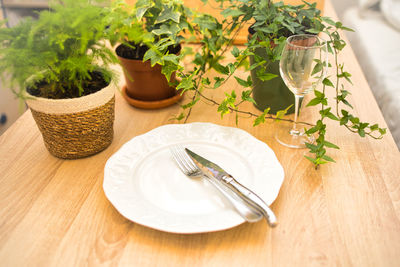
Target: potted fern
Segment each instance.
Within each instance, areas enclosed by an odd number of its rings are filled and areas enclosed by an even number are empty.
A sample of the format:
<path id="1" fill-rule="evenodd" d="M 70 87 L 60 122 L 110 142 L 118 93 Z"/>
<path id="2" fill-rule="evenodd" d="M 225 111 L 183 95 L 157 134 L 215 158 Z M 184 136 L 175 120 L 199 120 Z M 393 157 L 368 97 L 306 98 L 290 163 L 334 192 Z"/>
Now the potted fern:
<path id="1" fill-rule="evenodd" d="M 13 28 L 0 28 L 0 71 L 5 81 L 10 81 L 10 87 L 17 96 L 26 101 L 42 134 L 45 145 L 51 154 L 60 158 L 73 159 L 88 156 L 103 150 L 112 142 L 113 136 L 114 106 L 114 88 L 110 85 L 112 74 L 107 65 L 118 61 L 103 41 L 106 37 L 108 10 L 87 0 L 66 0 L 61 3 L 51 3 L 51 11 L 42 11 L 37 20 L 28 19 Z"/>
<path id="2" fill-rule="evenodd" d="M 193 96 L 183 107 L 182 113 L 178 115 L 176 119 L 186 121 L 195 105 L 200 99 L 214 105 L 218 106 L 218 112 L 223 116 L 231 113 L 235 114 L 237 120 L 241 115 L 254 118 L 254 126 L 259 125 L 268 120 L 279 121 L 293 121 L 284 116 L 290 109 L 292 105 L 282 106 L 271 112 L 271 105 L 265 104 L 261 107 L 255 100 L 258 93 L 254 94 L 259 80 L 263 82 L 279 79 L 279 73 L 271 73 L 273 66 L 280 58 L 282 50 L 288 36 L 303 33 L 322 35 L 327 42 L 328 51 L 333 54 L 334 61 L 329 64 L 335 74 L 324 79 L 322 89 L 314 91 L 314 98 L 307 103 L 308 106 L 319 106 L 320 118 L 315 122 L 302 122 L 306 127 L 306 134 L 314 134 L 316 139 L 314 144 L 306 144 L 313 156 L 307 158 L 317 167 L 322 164 L 335 161 L 326 153 L 329 148 L 338 149 L 339 147 L 325 139 L 326 133 L 326 120 L 333 120 L 362 137 L 369 136 L 373 138 L 380 139 L 386 130 L 381 128 L 376 124 L 364 123 L 357 117 L 351 114 L 351 105 L 345 97 L 350 93 L 351 75 L 338 60 L 337 56 L 346 44 L 340 35 L 341 31 L 352 30 L 328 17 L 322 16 L 320 11 L 316 9 L 316 4 L 305 3 L 297 6 L 266 0 L 215 0 L 220 3 L 221 13 L 226 19 L 219 21 L 213 17 L 205 15 L 197 21 L 203 33 L 201 40 L 202 48 L 195 56 L 195 68 L 185 75 L 189 80 L 182 80 L 181 87 L 184 91 L 193 91 Z M 241 85 L 242 90 L 226 93 L 223 99 L 217 99 L 207 96 L 207 89 L 215 90 L 228 80 L 233 78 Z M 234 46 L 233 41 L 239 30 L 251 23 L 251 35 L 243 48 Z M 259 113 L 241 107 L 244 102 L 250 102 L 262 109 Z M 205 73 L 212 69 L 220 73 L 213 80 L 207 79 Z M 238 76 L 235 72 L 241 68 L 247 70 L 248 76 L 244 79 Z M 319 73 L 326 62 L 317 62 L 312 73 Z M 221 64 L 221 59 L 226 58 L 227 53 L 231 54 L 233 60 L 226 64 Z M 329 100 L 326 91 L 333 89 L 336 93 L 334 99 Z"/>
<path id="3" fill-rule="evenodd" d="M 136 5 L 132 7 L 117 1 L 113 9 L 115 20 L 111 23 L 116 26 L 117 39 L 112 40 L 112 43 L 119 43 L 115 50 L 124 71 L 126 83 L 122 90 L 123 96 L 131 105 L 142 108 L 159 108 L 174 104 L 182 97 L 176 89 L 177 83 L 175 73 L 180 67 L 179 62 L 183 55 L 180 55 L 181 47 L 180 43 L 184 40 L 182 33 L 190 28 L 190 24 L 188 20 L 188 10 L 180 1 L 174 0 L 158 0 L 154 1 L 146 0 L 136 1 Z M 138 22 L 141 26 L 137 26 Z"/>

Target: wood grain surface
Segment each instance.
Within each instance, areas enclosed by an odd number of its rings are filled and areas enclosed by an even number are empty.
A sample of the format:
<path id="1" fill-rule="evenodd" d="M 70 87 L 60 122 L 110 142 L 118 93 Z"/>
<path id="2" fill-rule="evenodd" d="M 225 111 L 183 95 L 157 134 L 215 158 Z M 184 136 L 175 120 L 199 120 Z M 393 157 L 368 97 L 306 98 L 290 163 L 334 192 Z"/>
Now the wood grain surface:
<path id="1" fill-rule="evenodd" d="M 324 165 L 318 171 L 303 157 L 305 150 L 295 150 L 283 147 L 274 140 L 274 132 L 280 124 L 268 123 L 262 126 L 252 127 L 252 121 L 244 118 L 239 121 L 238 127 L 247 131 L 270 146 L 275 152 L 285 171 L 285 179 L 278 197 L 272 205 L 280 223 L 277 228 L 270 229 L 265 221 L 252 224 L 246 223 L 229 230 L 212 233 L 185 235 L 165 233 L 136 224 L 126 219 L 116 211 L 105 196 L 102 187 L 105 163 L 122 145 L 134 137 L 164 124 L 171 123 L 170 118 L 181 109 L 178 105 L 160 110 L 142 110 L 130 107 L 117 92 L 116 105 L 115 138 L 110 147 L 95 156 L 77 160 L 60 160 L 50 155 L 45 148 L 40 134 L 28 110 L 0 139 L 0 266 L 222 266 L 400 266 L 400 154 L 389 132 L 382 140 L 361 139 L 334 123 L 328 125 L 329 139 L 340 146 L 340 150 L 331 152 L 337 163 Z M 355 85 L 352 89 L 351 101 L 354 105 L 354 113 L 365 120 L 386 125 L 350 46 L 342 54 Z M 200 121 L 235 127 L 235 116 L 227 116 L 221 120 L 215 106 L 200 103 L 193 111 L 190 122 Z M 326 14 L 332 16 L 333 12 L 330 2 L 326 0 Z M 233 81 L 223 87 L 228 91 L 238 87 Z M 305 114 L 312 120 L 317 116 L 314 112 L 304 110 Z M 215 92 L 214 100 L 220 96 Z"/>

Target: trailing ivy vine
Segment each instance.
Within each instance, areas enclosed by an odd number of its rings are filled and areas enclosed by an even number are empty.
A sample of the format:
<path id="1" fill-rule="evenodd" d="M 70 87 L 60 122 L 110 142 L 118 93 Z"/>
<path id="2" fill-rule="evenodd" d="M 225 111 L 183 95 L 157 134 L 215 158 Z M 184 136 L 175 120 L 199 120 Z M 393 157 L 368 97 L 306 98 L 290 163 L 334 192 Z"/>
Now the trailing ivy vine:
<path id="1" fill-rule="evenodd" d="M 387 130 L 377 125 L 362 121 L 356 116 L 351 113 L 352 106 L 347 98 L 351 91 L 347 88 L 351 83 L 351 75 L 338 60 L 338 55 L 347 45 L 340 35 L 340 31 L 353 31 L 339 22 L 335 22 L 331 18 L 322 16 L 316 5 L 305 2 L 301 5 L 287 5 L 282 2 L 272 2 L 265 0 L 216 0 L 224 18 L 221 22 L 214 17 L 206 14 L 194 13 L 193 26 L 194 32 L 200 34 L 201 50 L 194 53 L 194 69 L 188 72 L 182 69 L 178 70 L 181 81 L 177 89 L 194 92 L 192 98 L 182 106 L 182 113 L 175 118 L 186 122 L 197 102 L 201 99 L 218 107 L 218 111 L 222 116 L 232 113 L 236 115 L 236 121 L 241 114 L 253 117 L 255 126 L 263 123 L 267 120 L 289 120 L 284 117 L 290 107 L 279 111 L 275 114 L 271 114 L 269 107 L 259 114 L 241 108 L 244 102 L 255 102 L 252 96 L 252 89 L 253 82 L 250 74 L 245 80 L 235 74 L 238 69 L 243 68 L 247 71 L 257 68 L 257 76 L 260 80 L 265 81 L 278 78 L 276 74 L 266 72 L 267 66 L 273 62 L 279 60 L 286 40 L 290 35 L 307 33 L 323 35 L 327 42 L 328 51 L 333 55 L 334 61 L 328 65 L 336 72 L 334 76 L 323 79 L 322 91 L 314 90 L 314 98 L 309 101 L 307 106 L 319 106 L 319 118 L 315 123 L 303 122 L 306 126 L 306 133 L 316 135 L 316 141 L 312 144 L 306 144 L 313 157 L 305 156 L 317 167 L 325 163 L 335 161 L 327 153 L 327 149 L 339 149 L 339 147 L 326 139 L 327 128 L 326 121 L 331 120 L 336 121 L 352 132 L 357 134 L 361 137 L 369 136 L 380 140 Z M 207 96 L 207 89 L 218 89 L 231 78 L 235 79 L 238 84 L 245 89 L 240 93 L 233 91 L 225 93 L 225 97 L 218 101 Z M 253 33 L 244 47 L 233 46 L 233 40 L 241 29 L 250 25 Z M 259 48 L 264 49 L 268 56 L 268 60 L 257 56 L 254 51 Z M 227 64 L 221 62 L 229 51 L 235 59 Z M 326 62 L 317 62 L 313 72 L 317 73 L 322 71 L 322 65 Z M 215 70 L 218 74 L 211 80 L 204 75 L 211 70 Z M 328 101 L 327 90 L 335 90 L 335 96 L 333 101 Z M 255 58 L 255 64 L 250 65 L 248 61 L 249 55 Z M 206 5 L 208 0 L 202 0 Z"/>

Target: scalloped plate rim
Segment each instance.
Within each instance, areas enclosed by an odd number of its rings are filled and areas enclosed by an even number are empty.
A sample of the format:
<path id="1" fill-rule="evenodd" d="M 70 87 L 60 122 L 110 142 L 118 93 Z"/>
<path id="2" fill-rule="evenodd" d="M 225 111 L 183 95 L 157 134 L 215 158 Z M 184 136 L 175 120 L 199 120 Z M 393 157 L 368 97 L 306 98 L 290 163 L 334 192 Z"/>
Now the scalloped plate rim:
<path id="1" fill-rule="evenodd" d="M 137 153 L 131 150 L 140 143 L 145 145 L 154 135 L 162 136 L 166 132 L 174 130 L 173 140 L 176 133 L 185 132 L 184 134 L 202 135 L 202 133 L 194 133 L 193 130 L 217 131 L 217 135 L 220 134 L 229 133 L 228 137 L 232 138 L 232 142 L 238 141 L 234 138 L 242 138 L 252 145 L 254 149 L 261 149 L 258 151 L 265 159 L 276 174 L 272 182 L 267 183 L 263 180 L 255 177 L 253 181 L 259 185 L 269 185 L 273 187 L 272 191 L 267 192 L 262 190 L 258 187 L 258 191 L 250 187 L 270 204 L 275 200 L 278 195 L 284 179 L 284 171 L 275 154 L 269 146 L 242 129 L 203 122 L 195 122 L 184 124 L 166 124 L 153 129 L 145 133 L 134 137 L 120 147 L 120 149 L 109 158 L 105 166 L 104 172 L 103 189 L 107 198 L 118 212 L 127 219 L 138 224 L 158 230 L 166 232 L 181 234 L 191 234 L 220 231 L 232 228 L 246 222 L 235 211 L 231 210 L 221 212 L 224 214 L 218 214 L 220 220 L 212 225 L 205 219 L 205 226 L 198 224 L 194 225 L 190 222 L 175 223 L 169 218 L 163 224 L 150 216 L 146 219 L 135 217 L 135 211 L 143 209 L 141 204 L 152 208 L 151 204 L 144 202 L 135 206 L 132 202 L 140 202 L 144 200 L 129 195 L 136 192 L 129 192 L 130 189 L 124 184 L 126 188 L 118 188 L 118 181 L 112 180 L 112 176 L 116 177 L 116 170 L 122 171 L 124 175 L 132 170 L 134 164 L 130 165 L 126 161 L 132 160 L 136 163 L 153 152 L 151 147 L 147 153 Z M 176 143 L 188 143 L 178 139 L 162 145 L 166 147 Z M 233 148 L 238 153 L 241 158 L 245 157 L 242 146 L 242 150 Z M 204 136 L 203 142 L 212 144 L 214 143 Z M 122 184 L 124 183 L 131 184 L 126 177 L 121 180 Z M 162 216 L 174 216 L 174 214 L 162 214 Z M 121 199 L 121 189 L 123 192 L 123 196 Z M 155 212 L 165 213 L 165 211 L 157 211 Z M 249 157 L 251 151 L 246 153 Z M 160 144 L 157 149 L 162 149 Z M 194 140 L 194 136 L 188 140 Z M 133 159 L 136 155 L 139 159 Z M 219 223 L 223 219 L 225 223 Z M 263 170 L 264 174 L 269 171 Z M 267 166 L 262 166 L 264 170 Z"/>

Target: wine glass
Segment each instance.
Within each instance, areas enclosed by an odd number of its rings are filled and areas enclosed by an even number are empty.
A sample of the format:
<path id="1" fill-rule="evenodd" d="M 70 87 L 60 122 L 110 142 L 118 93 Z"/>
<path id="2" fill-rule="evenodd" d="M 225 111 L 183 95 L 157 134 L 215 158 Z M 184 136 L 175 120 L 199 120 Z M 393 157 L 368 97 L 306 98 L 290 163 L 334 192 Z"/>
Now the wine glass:
<path id="1" fill-rule="evenodd" d="M 302 102 L 306 94 L 315 89 L 318 84 L 322 81 L 325 76 L 328 62 L 327 57 L 328 56 L 326 42 L 318 36 L 309 34 L 301 34 L 291 36 L 287 39 L 280 62 L 280 73 L 283 80 L 287 86 L 293 93 L 295 97 L 295 110 L 293 126 L 279 127 L 275 136 L 279 143 L 292 148 L 305 148 L 305 143 L 313 143 L 315 140 L 313 136 L 305 134 L 298 124 L 298 119 Z"/>

